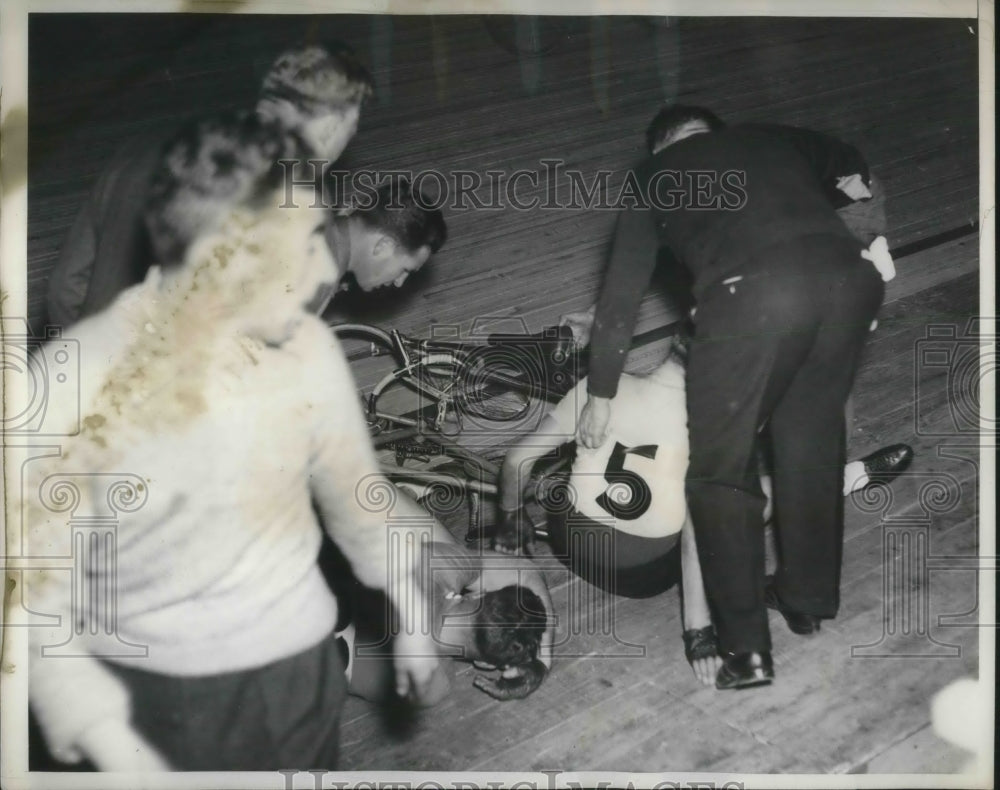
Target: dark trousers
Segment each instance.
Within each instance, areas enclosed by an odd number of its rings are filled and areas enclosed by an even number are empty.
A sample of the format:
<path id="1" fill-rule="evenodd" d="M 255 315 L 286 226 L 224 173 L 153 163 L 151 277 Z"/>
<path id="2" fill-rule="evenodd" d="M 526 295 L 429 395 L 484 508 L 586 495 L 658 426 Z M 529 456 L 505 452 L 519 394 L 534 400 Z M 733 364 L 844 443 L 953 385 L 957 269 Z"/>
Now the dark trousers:
<path id="1" fill-rule="evenodd" d="M 707 592 L 723 653 L 771 650 L 764 594 L 763 496 L 759 484 L 756 454 L 759 428 L 770 431 L 774 465 L 774 489 L 779 565 L 775 579 L 778 595 L 789 608 L 823 617 L 834 617 L 838 608 L 843 524 L 842 469 L 845 458 L 844 409 L 865 340 L 885 290 L 874 265 L 858 256 L 858 245 L 840 237 L 804 237 L 771 249 L 767 257 L 733 274 L 742 280 L 710 286 L 698 301 L 687 373 L 690 457 L 686 488 Z"/>
<path id="2" fill-rule="evenodd" d="M 107 664 L 126 684 L 132 697 L 132 725 L 161 752 L 175 770 L 222 770 L 333 769 L 337 767 L 340 715 L 347 688 L 342 655 L 332 634 L 320 644 L 297 655 L 251 670 L 200 677 L 168 676 L 117 664 Z"/>
<path id="3" fill-rule="evenodd" d="M 553 554 L 576 575 L 604 591 L 630 598 L 645 598 L 661 594 L 676 584 L 680 577 L 679 533 L 657 539 L 634 536 L 592 519 L 574 510 L 552 509 L 547 520 Z"/>

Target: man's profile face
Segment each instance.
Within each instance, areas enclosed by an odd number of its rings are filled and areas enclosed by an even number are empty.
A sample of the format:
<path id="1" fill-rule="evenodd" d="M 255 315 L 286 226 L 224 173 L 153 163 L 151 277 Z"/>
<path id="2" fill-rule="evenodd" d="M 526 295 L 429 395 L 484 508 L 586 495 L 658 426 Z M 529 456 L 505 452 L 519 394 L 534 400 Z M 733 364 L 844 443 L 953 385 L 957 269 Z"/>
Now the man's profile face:
<path id="1" fill-rule="evenodd" d="M 414 251 L 409 250 L 395 239 L 379 231 L 367 231 L 365 239 L 366 254 L 353 270 L 358 285 L 366 292 L 389 285 L 400 287 L 411 273 L 420 269 L 431 255 L 431 249 L 425 245 Z"/>

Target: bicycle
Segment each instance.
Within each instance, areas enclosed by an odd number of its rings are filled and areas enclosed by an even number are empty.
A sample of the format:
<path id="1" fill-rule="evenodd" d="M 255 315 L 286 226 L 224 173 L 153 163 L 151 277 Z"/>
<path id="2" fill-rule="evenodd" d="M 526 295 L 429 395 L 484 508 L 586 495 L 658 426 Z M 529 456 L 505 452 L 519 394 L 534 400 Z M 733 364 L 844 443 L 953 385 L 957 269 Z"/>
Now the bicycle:
<path id="1" fill-rule="evenodd" d="M 383 464 L 382 471 L 392 480 L 426 486 L 442 486 L 468 494 L 470 510 L 469 540 L 480 537 L 480 497 L 496 495 L 500 463 L 459 444 L 457 440 L 471 418 L 486 421 L 495 431 L 496 425 L 526 419 L 535 405 L 562 397 L 579 379 L 579 359 L 571 331 L 567 326 L 549 327 L 538 333 L 492 333 L 479 342 L 437 338 L 421 339 L 368 324 L 344 323 L 330 327 L 342 346 L 361 386 L 365 414 L 376 450 L 393 450 L 395 465 Z M 404 389 L 418 395 L 417 404 L 397 394 Z M 431 468 L 416 469 L 405 464 L 412 458 Z M 375 370 L 367 363 L 375 359 L 388 365 Z"/>

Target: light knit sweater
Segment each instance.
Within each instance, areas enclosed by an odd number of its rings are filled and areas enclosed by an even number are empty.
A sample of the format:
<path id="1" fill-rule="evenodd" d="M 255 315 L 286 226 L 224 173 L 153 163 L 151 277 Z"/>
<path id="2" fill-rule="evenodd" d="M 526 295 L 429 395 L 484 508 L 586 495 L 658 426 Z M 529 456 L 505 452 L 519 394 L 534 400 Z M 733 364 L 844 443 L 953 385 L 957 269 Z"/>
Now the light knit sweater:
<path id="1" fill-rule="evenodd" d="M 346 359 L 325 325 L 310 315 L 285 346 L 268 346 L 243 336 L 203 337 L 199 351 L 210 373 L 195 386 L 200 397 L 178 405 L 169 428 L 158 428 L 157 415 L 149 413 L 149 426 L 117 426 L 118 433 L 90 431 L 90 441 L 107 442 L 118 450 L 106 471 L 139 475 L 145 482 L 147 502 L 134 513 L 120 513 L 117 531 L 117 638 L 148 647 L 148 657 L 125 659 L 136 668 L 179 676 L 198 676 L 258 667 L 311 648 L 333 630 L 337 605 L 315 564 L 322 536 L 312 504 L 363 584 L 386 587 L 386 516 L 379 508 L 365 505 L 364 486 L 380 478 Z M 69 617 L 58 628 L 32 628 L 30 699 L 53 753 L 71 759 L 79 755 L 73 746 L 83 731 L 110 717 L 129 720 L 128 694 L 111 672 L 95 658 L 40 657 L 39 648 L 67 641 Z M 156 298 L 156 269 L 145 282 L 124 292 L 108 310 L 75 326 L 69 335 L 80 344 L 82 418 L 102 417 L 87 412 L 137 333 L 159 331 L 145 322 L 144 306 Z M 36 612 L 68 614 L 69 572 L 32 601 Z M 107 478 L 95 478 L 95 486 L 86 486 L 76 516 L 103 508 Z M 83 459 L 88 455 L 69 442 L 56 469 L 64 473 L 92 472 Z M 114 654 L 118 639 L 94 635 L 85 642 L 92 656 Z M 141 415 L 149 395 L 140 379 L 131 388 L 132 405 Z M 68 554 L 68 542 L 61 546 L 32 545 L 33 553 Z M 53 417 L 74 404 L 52 401 Z M 49 534 L 69 536 L 68 526 Z"/>
<path id="2" fill-rule="evenodd" d="M 615 420 L 608 437 L 599 447 L 591 449 L 578 443 L 570 479 L 575 510 L 596 521 L 613 524 L 617 531 L 638 537 L 656 539 L 679 535 L 687 513 L 684 487 L 689 455 L 684 369 L 677 361 L 669 359 L 647 376 L 623 374 L 619 381 L 615 404 Z M 587 401 L 588 378 L 583 378 L 549 413 L 555 431 L 564 434 L 567 441 L 573 441 L 582 410 Z M 635 506 L 630 497 L 640 493 L 624 483 L 630 477 L 647 485 L 649 507 L 631 518 L 616 518 L 606 505 L 600 504 L 602 495 L 625 506 Z"/>

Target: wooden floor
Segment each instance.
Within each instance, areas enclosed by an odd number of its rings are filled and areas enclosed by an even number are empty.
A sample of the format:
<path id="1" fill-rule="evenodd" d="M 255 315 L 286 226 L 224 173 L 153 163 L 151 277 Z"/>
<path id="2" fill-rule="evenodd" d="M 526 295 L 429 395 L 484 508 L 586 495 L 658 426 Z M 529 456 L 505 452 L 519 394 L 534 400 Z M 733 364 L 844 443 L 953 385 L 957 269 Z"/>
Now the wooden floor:
<path id="1" fill-rule="evenodd" d="M 960 334 L 978 306 L 977 240 L 972 237 L 901 259 L 856 385 L 857 414 L 849 451 L 853 458 L 894 440 L 912 444 L 917 457 L 908 475 L 894 483 L 888 501 L 850 500 L 847 505 L 841 614 L 814 638 L 790 634 L 780 616 L 771 615 L 777 682 L 770 688 L 739 693 L 716 692 L 698 686 L 683 657 L 677 590 L 652 599 L 634 600 L 606 596 L 571 576 L 552 559 L 544 559 L 560 623 L 556 667 L 533 697 L 513 703 L 494 703 L 472 687 L 473 669 L 455 664 L 454 695 L 416 721 L 405 736 L 394 734 L 375 707 L 357 699 L 348 701 L 342 732 L 344 769 L 386 767 L 417 770 L 537 770 L 569 767 L 580 770 L 839 773 L 892 772 L 944 773 L 958 770 L 967 756 L 939 740 L 930 730 L 929 698 L 952 680 L 978 672 L 978 629 L 968 626 L 976 610 L 975 573 L 953 569 L 976 553 L 976 449 L 945 449 L 963 438 L 926 435 L 949 430 L 954 413 L 973 406 L 968 394 L 949 394 L 945 371 L 916 365 L 928 325 L 956 326 Z"/>
<path id="2" fill-rule="evenodd" d="M 101 164 L 125 138 L 188 113 L 249 101 L 260 64 L 298 35 L 336 36 L 352 41 L 374 70 L 380 92 L 343 160 L 346 167 L 542 170 L 541 158 L 557 156 L 588 175 L 607 167 L 614 196 L 623 169 L 642 153 L 642 131 L 665 99 L 708 104 L 729 120 L 767 120 L 803 125 L 838 134 L 861 147 L 888 189 L 891 246 L 904 252 L 858 378 L 849 452 L 855 457 L 888 442 L 908 441 L 918 453 L 911 474 L 893 485 L 891 502 L 848 502 L 841 615 L 814 638 L 797 637 L 772 616 L 778 679 L 770 689 L 725 694 L 697 686 L 682 656 L 677 592 L 641 601 L 603 598 L 556 566 L 548 571 L 561 623 L 555 669 L 537 693 L 525 701 L 497 704 L 472 687 L 472 669 L 454 664 L 454 695 L 403 728 L 363 701 L 350 699 L 342 719 L 342 768 L 457 770 L 577 769 L 766 772 L 950 772 L 965 759 L 929 731 L 929 697 L 953 679 L 977 673 L 978 635 L 967 623 L 976 609 L 975 573 L 953 569 L 976 552 L 976 466 L 961 445 L 974 441 L 952 425 L 967 413 L 972 383 L 921 357 L 930 325 L 952 325 L 960 336 L 978 309 L 976 39 L 965 20 L 684 19 L 666 29 L 635 18 L 542 20 L 538 28 L 545 55 L 520 54 L 510 46 L 511 30 L 476 17 L 416 18 L 333 17 L 261 20 L 228 17 L 181 21 L 144 18 L 101 23 L 52 17 L 33 21 L 29 246 L 30 318 L 40 326 L 46 278 L 64 233 Z M 522 319 L 531 332 L 594 300 L 614 214 L 597 211 L 480 211 L 448 209 L 450 241 L 429 267 L 400 293 L 383 301 L 345 300 L 333 312 L 421 333 L 450 322 L 467 329 L 483 315 Z M 644 306 L 639 332 L 663 326 L 674 317 L 670 306 L 654 292 Z M 661 347 L 652 342 L 635 351 L 634 369 L 652 366 Z M 893 569 L 921 567 L 933 569 L 890 584 Z M 899 621 L 904 603 L 924 619 Z M 70 66 L 78 76 L 71 89 L 62 76 Z"/>
<path id="3" fill-rule="evenodd" d="M 890 244 L 896 246 L 975 221 L 978 194 L 976 40 L 963 20 L 683 19 L 665 29 L 638 18 L 543 18 L 539 23 L 540 56 L 515 51 L 512 24 L 476 16 L 371 18 L 363 16 L 292 17 L 119 15 L 44 15 L 31 18 L 29 135 L 29 319 L 37 331 L 43 322 L 47 277 L 69 225 L 103 164 L 125 140 L 195 114 L 251 103 L 259 75 L 278 51 L 301 38 L 341 38 L 352 43 L 374 72 L 379 91 L 337 167 L 441 171 L 451 179 L 457 170 L 545 173 L 544 159 L 558 158 L 591 183 L 600 170 L 610 171 L 608 195 L 614 201 L 627 168 L 643 155 L 645 127 L 660 105 L 669 100 L 707 104 L 729 121 L 776 121 L 826 130 L 858 145 L 876 167 L 890 197 Z M 566 311 L 589 306 L 598 288 L 615 215 L 610 210 L 472 210 L 468 201 L 445 210 L 450 240 L 432 263 L 397 294 L 338 300 L 330 316 L 363 318 L 417 332 L 455 323 L 467 332 L 477 318 L 506 317 L 536 331 Z M 663 324 L 671 312 L 661 294 L 647 298 L 637 331 Z M 536 189 L 525 177 L 517 194 L 523 201 L 548 199 L 542 176 Z M 554 181 L 559 200 L 568 192 L 566 176 Z M 488 181 L 476 194 L 489 201 Z"/>

